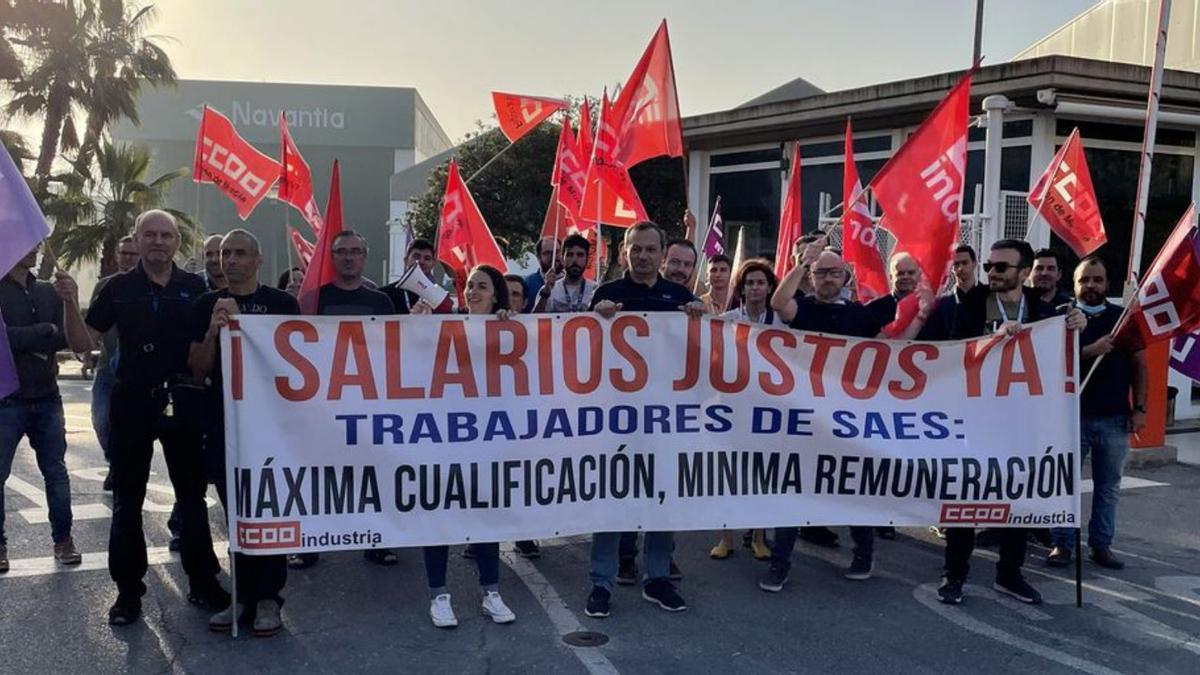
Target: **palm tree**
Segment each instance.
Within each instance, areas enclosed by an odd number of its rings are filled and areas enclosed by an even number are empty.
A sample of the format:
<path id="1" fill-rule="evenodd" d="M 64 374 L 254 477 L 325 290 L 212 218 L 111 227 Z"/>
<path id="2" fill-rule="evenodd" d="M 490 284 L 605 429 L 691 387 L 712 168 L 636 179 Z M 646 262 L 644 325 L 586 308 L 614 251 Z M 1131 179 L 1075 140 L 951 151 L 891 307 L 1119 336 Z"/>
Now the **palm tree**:
<path id="1" fill-rule="evenodd" d="M 135 219 L 144 210 L 163 207 L 171 182 L 189 173 L 187 168 L 180 168 L 147 181 L 151 158 L 149 150 L 144 145 L 112 144 L 104 140 L 95 148 L 96 177 L 80 178 L 78 173 L 65 180 L 66 189 L 50 197 L 46 209 L 57 224 L 49 242 L 64 265 L 70 266 L 79 261 L 100 261 L 101 276 L 116 272 L 115 251 L 120 238 L 132 232 Z M 197 245 L 200 236 L 198 226 L 187 213 L 168 208 L 180 225 L 181 251 Z"/>

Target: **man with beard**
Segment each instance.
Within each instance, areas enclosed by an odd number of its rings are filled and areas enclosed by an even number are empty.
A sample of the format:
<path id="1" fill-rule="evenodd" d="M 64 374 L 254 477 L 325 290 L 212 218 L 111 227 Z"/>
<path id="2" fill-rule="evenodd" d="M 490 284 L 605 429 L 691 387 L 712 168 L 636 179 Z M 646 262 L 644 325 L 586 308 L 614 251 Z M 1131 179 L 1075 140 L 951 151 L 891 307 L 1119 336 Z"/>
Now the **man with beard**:
<path id="1" fill-rule="evenodd" d="M 1074 304 L 1075 298 L 1058 287 L 1062 277 L 1061 261 L 1058 254 L 1050 249 L 1044 248 L 1037 251 L 1034 255 L 1034 262 L 1030 279 L 1031 286 L 1038 291 L 1041 300 L 1057 308 L 1066 305 Z"/>
<path id="2" fill-rule="evenodd" d="M 536 251 L 539 266 L 539 270 L 525 277 L 525 283 L 527 294 L 527 301 L 524 311 L 529 312 L 533 311 L 534 300 L 542 287 L 546 285 L 546 276 L 554 262 L 555 250 L 558 246 L 558 240 L 550 235 L 539 240 Z"/>
<path id="3" fill-rule="evenodd" d="M 190 420 L 199 414 L 188 407 L 200 392 L 187 366 L 191 317 L 196 299 L 205 292 L 204 279 L 180 269 L 172 262 L 181 242 L 174 216 L 162 210 L 149 210 L 137 217 L 134 235 L 142 259 L 132 271 L 117 275 L 102 289 L 90 307 L 85 320 L 96 336 L 114 327 L 118 328 L 120 357 L 112 396 L 110 451 L 113 480 L 113 511 L 109 545 L 109 570 L 119 594 L 107 617 L 111 625 L 128 625 L 139 619 L 147 561 L 142 512 L 156 439 L 161 443 L 180 513 L 182 563 L 190 582 L 189 601 L 216 613 L 229 605 L 229 595 L 218 583 L 219 564 L 214 554 L 204 498 L 207 482 L 198 436 Z M 69 309 L 78 304 L 67 300 Z"/>
<path id="4" fill-rule="evenodd" d="M 214 234 L 205 239 L 204 248 L 205 280 L 208 290 L 217 290 L 225 288 L 227 284 L 221 267 L 220 250 L 222 235 Z"/>
<path id="5" fill-rule="evenodd" d="M 227 283 L 225 288 L 203 294 L 196 303 L 193 324 L 193 336 L 188 363 L 195 377 L 207 380 L 207 388 L 205 445 L 210 479 L 216 486 L 223 506 L 227 511 L 229 506 L 226 483 L 225 437 L 219 338 L 220 331 L 237 314 L 298 315 L 299 307 L 295 298 L 284 291 L 259 284 L 258 279 L 261 257 L 258 240 L 247 230 L 234 229 L 223 237 L 220 248 L 223 277 Z M 281 628 L 280 609 L 283 601 L 279 594 L 286 581 L 287 567 L 284 555 L 247 556 L 237 552 L 236 559 L 239 603 L 213 615 L 209 621 L 210 630 L 222 633 L 231 629 L 233 622 L 241 618 L 244 604 L 250 611 L 248 616 L 256 636 L 265 637 L 275 634 Z"/>
<path id="6" fill-rule="evenodd" d="M 539 313 L 560 313 L 588 311 L 597 285 L 583 277 L 590 262 L 590 244 L 584 236 L 575 233 L 564 240 L 562 251 L 563 277 L 551 285 L 542 286 L 533 310 Z"/>
<path id="7" fill-rule="evenodd" d="M 852 337 L 888 339 L 881 331 L 885 323 L 864 305 L 843 299 L 842 292 L 848 276 L 844 259 L 835 251 L 809 248 L 803 259 L 785 276 L 772 296 L 771 306 L 789 327 L 797 330 Z M 800 533 L 796 526 L 776 527 L 769 568 L 758 583 L 760 589 L 767 592 L 780 592 L 788 581 L 791 564 L 791 556 Z M 872 574 L 874 536 L 872 527 L 850 527 L 854 545 L 852 562 L 844 574 L 848 580 L 867 580 Z M 914 338 L 928 317 L 933 304 L 932 295 L 923 289 L 917 316 L 896 339 L 909 340 Z M 796 297 L 802 277 L 810 276 L 813 295 Z"/>
<path id="8" fill-rule="evenodd" d="M 963 339 L 980 337 L 990 333 L 1017 334 L 1023 324 L 1054 316 L 1057 309 L 1042 300 L 1038 291 L 1024 285 L 1030 273 L 1034 258 L 1032 247 L 1026 241 L 1005 239 L 992 244 L 984 269 L 988 276 L 988 288 L 978 287 L 967 292 L 957 308 L 950 339 Z M 993 589 L 1028 604 L 1039 604 L 1043 598 L 1024 578 L 1021 571 L 1025 558 L 1027 531 L 1021 528 L 999 528 L 994 531 L 999 543 L 999 557 Z M 963 597 L 963 585 L 969 571 L 969 561 L 976 544 L 976 531 L 970 527 L 946 528 L 945 570 L 938 592 L 939 600 L 946 604 L 961 604 Z M 1081 311 L 1073 308 L 1067 315 L 1067 328 L 1074 330 L 1082 329 L 1085 323 Z"/>
<path id="9" fill-rule="evenodd" d="M 698 254 L 694 244 L 688 239 L 676 239 L 668 242 L 660 271 L 663 277 L 667 280 L 690 289 L 692 284 L 698 258 Z"/>
<path id="10" fill-rule="evenodd" d="M 1080 334 L 1080 373 L 1088 373 L 1101 357 L 1087 388 L 1080 393 L 1081 455 L 1085 458 L 1090 454 L 1094 486 L 1091 514 L 1088 525 L 1088 543 L 1091 558 L 1098 566 L 1115 570 L 1123 569 L 1125 564 L 1112 553 L 1111 546 L 1115 534 L 1116 514 L 1123 465 L 1129 449 L 1129 432 L 1138 433 L 1146 424 L 1147 370 L 1143 350 L 1116 346 L 1111 335 L 1122 313 L 1121 307 L 1106 301 L 1108 283 L 1106 266 L 1100 258 L 1091 255 L 1080 262 L 1074 272 L 1075 304 L 1086 318 L 1086 326 Z M 1053 548 L 1045 563 L 1052 567 L 1066 567 L 1072 562 L 1075 529 L 1053 528 Z"/>
<path id="11" fill-rule="evenodd" d="M 592 309 L 608 320 L 621 310 L 639 312 L 684 311 L 697 318 L 703 315 L 703 307 L 685 286 L 665 279 L 661 273 L 667 236 L 658 225 L 649 221 L 642 221 L 627 229 L 623 243 L 630 269 L 623 278 L 608 282 L 597 288 L 592 299 Z M 630 569 L 625 559 L 624 535 L 613 531 L 593 534 L 591 554 L 591 579 L 593 586 L 586 603 L 585 614 L 591 618 L 609 617 L 611 596 L 614 582 L 626 584 L 636 583 L 638 578 L 635 562 Z M 642 597 L 667 611 L 676 612 L 686 610 L 687 606 L 670 581 L 671 556 L 674 547 L 673 532 L 646 532 L 644 560 L 646 571 Z M 636 546 L 636 532 L 633 539 Z"/>

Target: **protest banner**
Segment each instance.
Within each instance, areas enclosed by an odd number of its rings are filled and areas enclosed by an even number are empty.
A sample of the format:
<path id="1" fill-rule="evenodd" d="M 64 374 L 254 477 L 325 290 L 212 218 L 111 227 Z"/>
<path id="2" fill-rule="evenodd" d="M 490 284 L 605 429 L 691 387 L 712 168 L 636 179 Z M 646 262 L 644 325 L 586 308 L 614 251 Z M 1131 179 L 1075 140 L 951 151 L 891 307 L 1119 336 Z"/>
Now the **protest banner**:
<path id="1" fill-rule="evenodd" d="M 238 551 L 271 553 L 534 539 L 602 531 L 652 531 L 811 525 L 1077 526 L 1080 474 L 1074 340 L 1061 317 L 1040 322 L 1010 338 L 994 336 L 959 342 L 929 343 L 855 339 L 675 314 L 626 313 L 609 320 L 594 314 L 527 316 L 506 320 L 478 316 L 300 317 L 243 316 L 222 337 L 231 539 Z"/>

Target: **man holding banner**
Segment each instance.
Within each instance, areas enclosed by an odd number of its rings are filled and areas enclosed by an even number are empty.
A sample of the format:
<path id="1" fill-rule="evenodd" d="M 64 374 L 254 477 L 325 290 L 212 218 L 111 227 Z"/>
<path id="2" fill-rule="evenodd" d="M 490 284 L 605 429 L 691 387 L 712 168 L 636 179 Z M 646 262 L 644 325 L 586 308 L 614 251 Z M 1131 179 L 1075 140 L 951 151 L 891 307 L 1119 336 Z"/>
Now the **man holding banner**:
<path id="1" fill-rule="evenodd" d="M 629 270 L 624 277 L 601 285 L 593 294 L 592 309 L 606 319 L 611 319 L 620 311 L 649 312 L 685 310 L 694 319 L 703 315 L 703 307 L 686 287 L 663 278 L 660 273 L 667 244 L 666 234 L 657 224 L 644 220 L 629 228 L 625 234 L 623 245 L 629 264 Z M 645 582 L 642 597 L 669 612 L 685 611 L 688 607 L 668 578 L 674 545 L 673 532 L 646 532 L 644 544 Z M 598 532 L 593 535 L 591 555 L 591 579 L 593 587 L 586 604 L 585 615 L 595 618 L 604 618 L 610 615 L 611 595 L 618 570 L 618 551 L 621 534 L 616 532 Z"/>
<path id="2" fill-rule="evenodd" d="M 296 299 L 286 292 L 258 283 L 258 272 L 262 263 L 259 241 L 245 229 L 233 229 L 220 242 L 220 261 L 226 287 L 202 295 L 195 305 L 193 336 L 188 362 L 194 376 L 208 381 L 205 419 L 210 423 L 204 437 L 210 479 L 216 486 L 223 506 L 229 510 L 229 498 L 226 487 L 226 452 L 222 381 L 219 350 L 219 332 L 238 314 L 296 315 L 300 313 Z M 249 556 L 236 552 L 238 607 L 231 606 L 213 615 L 209 621 L 209 628 L 215 632 L 227 632 L 243 615 L 243 605 L 249 609 L 247 619 L 252 621 L 255 635 L 262 637 L 273 635 L 281 629 L 280 609 L 283 603 L 280 593 L 286 581 L 287 571 L 286 558 L 282 555 Z"/>

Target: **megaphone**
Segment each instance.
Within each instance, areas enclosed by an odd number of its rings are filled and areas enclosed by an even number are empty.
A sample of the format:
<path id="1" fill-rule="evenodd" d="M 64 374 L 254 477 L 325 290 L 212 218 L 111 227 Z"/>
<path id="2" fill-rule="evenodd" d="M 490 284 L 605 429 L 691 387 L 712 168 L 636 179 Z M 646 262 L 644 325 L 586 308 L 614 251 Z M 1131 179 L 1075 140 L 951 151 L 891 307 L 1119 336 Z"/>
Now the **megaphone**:
<path id="1" fill-rule="evenodd" d="M 447 291 L 433 282 L 424 274 L 419 265 L 414 265 L 404 273 L 397 283 L 399 288 L 416 294 L 429 305 L 434 308 L 438 307 L 449 295 Z"/>

